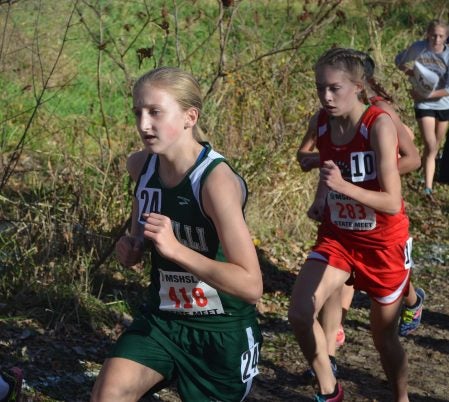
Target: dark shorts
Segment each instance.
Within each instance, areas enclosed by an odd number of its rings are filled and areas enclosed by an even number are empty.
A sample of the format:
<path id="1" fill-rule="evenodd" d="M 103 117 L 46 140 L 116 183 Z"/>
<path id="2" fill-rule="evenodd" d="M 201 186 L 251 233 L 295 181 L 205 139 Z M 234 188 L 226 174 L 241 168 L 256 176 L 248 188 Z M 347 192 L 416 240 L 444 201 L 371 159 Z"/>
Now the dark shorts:
<path id="1" fill-rule="evenodd" d="M 449 109 L 444 110 L 424 109 L 419 109 L 415 108 L 415 118 L 418 119 L 425 117 L 432 117 L 439 121 L 449 121 Z"/>
<path id="2" fill-rule="evenodd" d="M 130 328 L 122 334 L 108 357 L 119 357 L 132 360 L 151 368 L 163 375 L 166 381 L 177 379 L 178 391 L 183 401 L 207 402 L 214 401 L 233 402 L 243 400 L 249 392 L 251 388 L 253 377 L 258 374 L 259 353 L 262 342 L 262 336 L 256 321 L 252 324 L 242 324 L 240 329 L 212 331 L 188 327 L 175 320 L 167 321 L 154 316 L 136 318 Z"/>

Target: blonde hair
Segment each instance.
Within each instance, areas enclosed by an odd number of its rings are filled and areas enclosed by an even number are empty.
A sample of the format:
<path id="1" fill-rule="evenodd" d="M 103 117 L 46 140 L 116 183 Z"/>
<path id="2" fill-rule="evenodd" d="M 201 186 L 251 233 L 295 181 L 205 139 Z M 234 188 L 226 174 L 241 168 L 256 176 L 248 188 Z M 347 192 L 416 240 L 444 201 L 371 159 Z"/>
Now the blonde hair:
<path id="1" fill-rule="evenodd" d="M 165 90 L 173 96 L 183 110 L 186 111 L 192 107 L 198 110 L 198 118 L 201 114 L 203 104 L 200 86 L 195 78 L 190 74 L 178 68 L 165 66 L 151 70 L 140 77 L 134 84 L 132 92 L 133 96 L 136 96 L 137 90 L 144 85 L 150 85 Z M 205 135 L 197 123 L 193 128 L 193 136 L 198 141 L 204 141 Z"/>
<path id="2" fill-rule="evenodd" d="M 318 69 L 324 66 L 329 66 L 345 72 L 349 74 L 351 81 L 362 85 L 363 88 L 359 97 L 361 101 L 368 103 L 368 100 L 365 87 L 367 81 L 366 70 L 366 57 L 361 57 L 361 53 L 349 48 L 340 48 L 336 47 L 329 50 L 322 54 L 316 63 L 314 69 L 316 75 L 318 70 Z"/>

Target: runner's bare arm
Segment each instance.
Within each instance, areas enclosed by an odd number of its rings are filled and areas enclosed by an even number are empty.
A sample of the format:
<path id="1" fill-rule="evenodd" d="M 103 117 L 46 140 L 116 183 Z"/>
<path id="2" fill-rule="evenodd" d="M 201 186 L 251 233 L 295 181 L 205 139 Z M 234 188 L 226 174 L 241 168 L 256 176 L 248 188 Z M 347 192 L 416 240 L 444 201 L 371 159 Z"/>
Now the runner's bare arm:
<path id="1" fill-rule="evenodd" d="M 319 153 L 314 150 L 316 143 L 316 137 L 317 121 L 319 112 L 316 112 L 312 117 L 309 122 L 307 130 L 305 135 L 302 140 L 300 145 L 297 151 L 297 159 L 299 163 L 302 170 L 306 172 L 319 167 Z"/>
<path id="2" fill-rule="evenodd" d="M 399 152 L 401 156 L 398 162 L 398 166 L 400 174 L 405 174 L 418 169 L 421 164 L 421 160 L 418 149 L 413 142 L 413 133 L 402 121 L 392 105 L 385 101 L 378 101 L 376 105 L 387 112 L 390 116 L 396 128 L 399 146 Z"/>
<path id="3" fill-rule="evenodd" d="M 116 254 L 119 261 L 122 265 L 129 267 L 134 265 L 141 261 L 143 254 L 144 241 L 143 234 L 143 227 L 138 221 L 138 206 L 137 201 L 133 196 L 131 216 L 131 227 L 128 235 L 122 236 L 117 242 L 115 249 Z M 148 156 L 147 151 L 139 151 L 130 155 L 127 160 L 127 170 L 133 181 L 137 181 L 142 168 Z"/>

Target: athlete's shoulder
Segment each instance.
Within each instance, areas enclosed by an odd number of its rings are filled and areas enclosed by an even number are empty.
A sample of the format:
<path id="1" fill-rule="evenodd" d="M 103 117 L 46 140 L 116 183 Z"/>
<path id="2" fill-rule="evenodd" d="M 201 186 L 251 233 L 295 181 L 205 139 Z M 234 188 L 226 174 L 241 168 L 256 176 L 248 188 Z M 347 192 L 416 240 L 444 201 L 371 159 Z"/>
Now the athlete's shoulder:
<path id="1" fill-rule="evenodd" d="M 218 153 L 216 153 L 217 158 L 214 159 L 213 163 L 209 164 L 206 175 L 203 175 L 203 181 L 202 192 L 204 200 L 209 200 L 209 202 L 221 202 L 229 196 L 232 197 L 236 196 L 240 198 L 243 204 L 246 202 L 247 190 L 247 186 L 245 181 L 241 175 L 231 166 L 227 160 Z"/>
<path id="2" fill-rule="evenodd" d="M 149 153 L 145 150 L 140 150 L 129 155 L 126 164 L 127 169 L 129 174 L 134 181 L 137 181 L 140 174 L 145 163 L 149 157 Z"/>
<path id="3" fill-rule="evenodd" d="M 360 131 L 362 135 L 366 138 L 377 131 L 380 128 L 382 128 L 391 123 L 392 125 L 392 120 L 389 114 L 383 109 L 375 105 L 371 105 L 366 111 L 362 118 L 362 122 L 360 126 Z"/>
<path id="4" fill-rule="evenodd" d="M 207 169 L 207 174 L 204 178 L 204 188 L 209 189 L 216 186 L 226 186 L 230 182 L 234 182 L 239 174 L 233 169 L 229 163 L 222 155 L 217 152 L 213 151 L 209 156 L 211 162 Z"/>
<path id="5" fill-rule="evenodd" d="M 226 159 L 221 153 L 217 151 L 208 143 L 203 143 L 203 144 L 206 148 L 206 150 L 205 157 L 210 160 L 220 160 L 218 161 L 226 160 Z"/>
<path id="6" fill-rule="evenodd" d="M 317 138 L 321 137 L 327 130 L 327 128 L 329 121 L 329 116 L 327 112 L 323 109 L 321 109 L 312 117 L 315 118 L 315 129 L 317 133 Z"/>
<path id="7" fill-rule="evenodd" d="M 310 118 L 308 124 L 308 130 L 316 130 L 316 129 L 318 125 L 318 121 L 323 110 L 324 109 L 320 109 L 313 113 L 313 114 Z"/>
<path id="8" fill-rule="evenodd" d="M 382 105 L 370 105 L 366 111 L 366 112 L 362 118 L 364 122 L 372 122 L 376 120 L 383 115 L 387 115 L 388 117 L 388 113 L 383 107 L 379 107 Z"/>
<path id="9" fill-rule="evenodd" d="M 390 102 L 386 100 L 383 100 L 377 103 L 376 102 L 376 106 L 383 110 L 385 112 L 393 118 L 394 116 L 394 119 L 400 119 L 393 104 Z"/>
<path id="10" fill-rule="evenodd" d="M 384 97 L 383 97 L 379 95 L 374 95 L 369 98 L 369 103 L 374 106 L 379 106 L 379 104 L 383 102 L 387 102 Z"/>
<path id="11" fill-rule="evenodd" d="M 379 135 L 381 133 L 385 133 L 389 136 L 393 138 L 390 134 L 391 134 L 392 130 L 396 130 L 394 123 L 389 113 L 379 108 L 379 113 L 373 115 L 368 124 L 367 124 L 370 128 L 370 132 L 375 135 Z"/>
<path id="12" fill-rule="evenodd" d="M 386 112 L 377 104 L 372 104 L 371 106 L 370 104 L 367 110 L 368 113 L 378 115 Z"/>

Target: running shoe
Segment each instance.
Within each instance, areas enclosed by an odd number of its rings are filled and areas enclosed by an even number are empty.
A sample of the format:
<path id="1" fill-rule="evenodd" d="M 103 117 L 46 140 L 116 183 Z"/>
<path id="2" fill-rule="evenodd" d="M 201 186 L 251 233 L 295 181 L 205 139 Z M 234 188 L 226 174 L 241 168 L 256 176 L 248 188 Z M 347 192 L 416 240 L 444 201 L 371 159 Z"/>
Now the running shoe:
<path id="1" fill-rule="evenodd" d="M 302 385 L 312 385 L 316 383 L 316 376 L 314 371 L 312 368 L 308 368 L 300 375 L 299 380 L 299 384 Z M 331 361 L 331 365 L 334 376 L 337 378 L 338 374 L 338 368 L 336 362 Z"/>
<path id="2" fill-rule="evenodd" d="M 7 382 L 10 388 L 8 393 L 6 397 L 0 401 L 1 402 L 15 402 L 19 401 L 21 393 L 23 378 L 23 373 L 21 369 L 17 367 L 13 367 L 6 372 L 3 371 L 0 373 L 3 378 L 5 382 Z"/>
<path id="3" fill-rule="evenodd" d="M 339 402 L 343 401 L 344 397 L 344 393 L 343 389 L 340 384 L 337 383 L 335 392 L 331 395 L 323 395 L 319 393 L 315 395 L 314 400 L 316 402 Z"/>
<path id="4" fill-rule="evenodd" d="M 345 341 L 345 334 L 344 329 L 341 323 L 340 325 L 337 333 L 336 340 L 336 346 L 337 348 L 343 346 L 343 345 Z"/>
<path id="5" fill-rule="evenodd" d="M 424 290 L 418 287 L 415 291 L 419 299 L 419 303 L 417 307 L 413 308 L 408 307 L 404 306 L 402 311 L 401 316 L 399 327 L 399 336 L 407 336 L 418 328 L 420 324 L 422 316 L 423 304 L 426 296 Z"/>
<path id="6" fill-rule="evenodd" d="M 430 201 L 432 203 L 436 203 L 436 200 L 433 194 L 433 190 L 430 188 L 425 188 L 423 192 L 426 199 Z"/>

